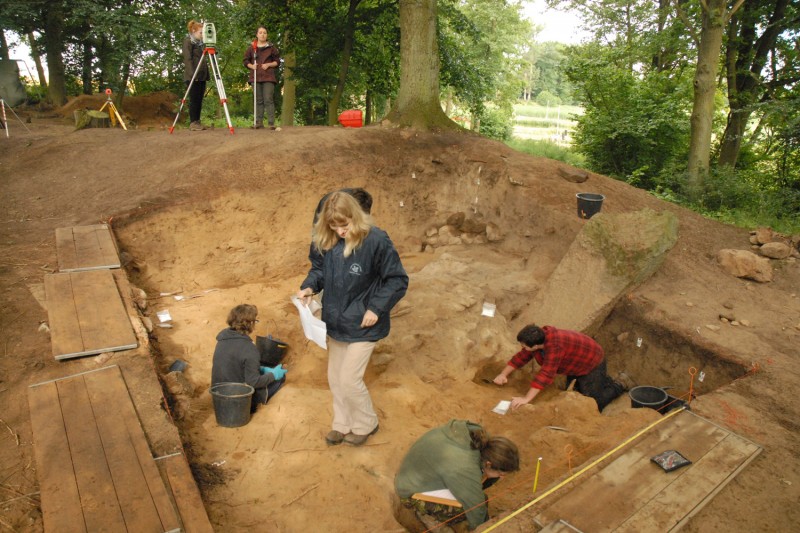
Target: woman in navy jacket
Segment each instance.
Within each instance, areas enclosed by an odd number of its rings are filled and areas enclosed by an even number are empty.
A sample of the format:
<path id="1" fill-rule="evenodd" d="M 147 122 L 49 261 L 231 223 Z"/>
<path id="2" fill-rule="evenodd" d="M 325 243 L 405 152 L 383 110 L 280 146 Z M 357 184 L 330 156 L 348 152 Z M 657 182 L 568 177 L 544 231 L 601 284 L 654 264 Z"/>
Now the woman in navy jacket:
<path id="1" fill-rule="evenodd" d="M 356 446 L 361 445 L 378 430 L 378 419 L 363 377 L 376 342 L 390 334 L 390 311 L 405 294 L 408 284 L 408 277 L 402 265 L 398 254 L 386 232 L 374 226 L 370 217 L 350 194 L 335 191 L 326 201 L 315 225 L 312 238 L 314 245 L 323 255 L 322 263 L 313 265 L 297 296 L 307 305 L 312 295 L 322 291 L 322 319 L 327 325 L 329 362 L 328 367 L 328 379 L 332 394 L 334 415 L 332 429 L 326 437 L 327 444 L 334 445 L 344 442 Z"/>

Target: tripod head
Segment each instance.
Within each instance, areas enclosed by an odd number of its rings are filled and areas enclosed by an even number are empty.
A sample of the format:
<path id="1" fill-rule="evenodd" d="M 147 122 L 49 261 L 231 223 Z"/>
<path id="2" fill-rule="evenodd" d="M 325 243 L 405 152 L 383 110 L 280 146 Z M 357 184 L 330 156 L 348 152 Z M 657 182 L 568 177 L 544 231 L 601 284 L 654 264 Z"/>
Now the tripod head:
<path id="1" fill-rule="evenodd" d="M 111 101 L 112 88 L 108 88 L 105 90 L 105 94 L 107 95 L 107 100 L 110 101 Z"/>

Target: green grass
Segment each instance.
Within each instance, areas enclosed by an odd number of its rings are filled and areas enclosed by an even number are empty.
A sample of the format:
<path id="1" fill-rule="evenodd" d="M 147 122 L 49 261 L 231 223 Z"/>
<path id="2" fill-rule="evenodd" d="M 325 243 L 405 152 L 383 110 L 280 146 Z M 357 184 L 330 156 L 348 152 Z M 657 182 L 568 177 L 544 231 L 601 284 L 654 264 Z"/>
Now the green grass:
<path id="1" fill-rule="evenodd" d="M 542 141 L 527 139 L 515 139 L 505 142 L 509 147 L 526 154 L 558 160 L 576 167 L 582 167 L 586 164 L 584 158 L 580 155 L 575 153 L 568 148 L 560 146 L 550 141 Z"/>
<path id="2" fill-rule="evenodd" d="M 583 115 L 583 108 L 576 106 L 564 106 L 548 107 L 530 103 L 526 104 L 518 104 L 514 105 L 514 114 L 519 117 L 555 120 L 558 118 L 569 120 L 571 115 Z"/>

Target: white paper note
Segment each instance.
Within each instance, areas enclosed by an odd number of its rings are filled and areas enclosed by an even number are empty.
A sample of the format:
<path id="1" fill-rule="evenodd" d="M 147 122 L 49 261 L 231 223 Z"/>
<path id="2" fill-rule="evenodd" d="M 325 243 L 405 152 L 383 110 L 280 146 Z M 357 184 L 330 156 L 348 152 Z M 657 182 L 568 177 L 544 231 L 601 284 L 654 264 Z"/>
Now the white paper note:
<path id="1" fill-rule="evenodd" d="M 510 401 L 500 401 L 494 408 L 492 411 L 496 413 L 501 415 L 505 415 L 508 411 L 510 407 L 511 403 Z"/>
<path id="2" fill-rule="evenodd" d="M 321 320 L 313 316 L 312 310 L 301 302 L 296 296 L 292 296 L 291 300 L 298 309 L 301 323 L 306 338 L 312 341 L 322 348 L 326 350 L 326 324 Z"/>

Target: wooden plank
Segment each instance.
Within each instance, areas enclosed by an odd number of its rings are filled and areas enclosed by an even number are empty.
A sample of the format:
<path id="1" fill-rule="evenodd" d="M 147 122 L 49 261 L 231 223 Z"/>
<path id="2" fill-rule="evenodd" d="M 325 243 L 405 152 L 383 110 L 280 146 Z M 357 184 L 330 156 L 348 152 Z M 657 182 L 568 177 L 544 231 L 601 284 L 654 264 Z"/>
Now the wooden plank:
<path id="1" fill-rule="evenodd" d="M 551 523 L 542 528 L 538 533 L 583 533 L 564 520 L 558 520 Z"/>
<path id="2" fill-rule="evenodd" d="M 44 276 L 44 280 L 49 324 L 50 328 L 52 353 L 57 360 L 60 354 L 69 354 L 80 353 L 84 351 L 83 341 L 80 332 L 80 327 L 78 319 L 78 314 L 72 294 L 72 285 L 69 273 L 61 274 L 48 274 Z"/>
<path id="3" fill-rule="evenodd" d="M 71 457 L 79 492 L 86 526 L 88 531 L 125 531 L 125 524 L 117 495 L 105 456 L 102 443 L 89 400 L 83 376 L 55 383 L 58 388 Z"/>
<path id="4" fill-rule="evenodd" d="M 115 268 L 120 268 L 120 263 L 117 249 L 109 227 L 105 224 L 78 226 L 70 228 L 60 228 L 56 230 L 57 253 L 59 260 L 59 269 L 63 272 L 71 272 Z"/>
<path id="5" fill-rule="evenodd" d="M 726 437 L 727 432 L 685 411 L 656 427 L 646 435 L 636 441 L 620 455 L 601 470 L 591 476 L 543 512 L 539 518 L 540 523 L 550 523 L 553 519 L 563 518 L 579 529 L 590 531 L 612 531 L 668 485 L 675 477 L 664 477 L 661 469 L 650 461 L 650 457 L 668 449 L 677 449 L 691 460 L 700 457 Z"/>
<path id="6" fill-rule="evenodd" d="M 185 533 L 213 533 L 213 528 L 207 516 L 201 496 L 186 459 L 183 455 L 179 454 L 164 459 L 169 484 L 175 499 Z"/>
<path id="7" fill-rule="evenodd" d="M 145 475 L 146 467 L 143 463 L 153 463 L 152 456 L 139 458 L 133 440 L 144 437 L 141 431 L 129 433 L 124 418 L 131 404 L 127 389 L 114 385 L 123 382 L 118 370 L 86 375 L 84 379 L 112 479 L 117 492 L 120 496 L 120 508 L 128 529 L 146 532 L 161 532 L 167 529 L 163 526 Z"/>
<path id="8" fill-rule="evenodd" d="M 550 524 L 559 519 L 567 520 L 573 526 L 584 531 L 662 531 L 682 525 L 689 517 L 704 505 L 761 450 L 758 446 L 685 410 L 665 421 L 634 442 L 603 468 L 579 483 L 574 489 L 566 493 L 536 517 L 538 524 Z M 650 461 L 650 457 L 669 449 L 675 449 L 694 462 L 690 466 L 668 473 Z"/>
<path id="9" fill-rule="evenodd" d="M 717 488 L 730 477 L 732 471 L 738 472 L 738 467 L 757 454 L 760 448 L 734 435 L 728 434 L 724 439 L 691 465 L 671 473 L 660 472 L 662 476 L 673 477 L 673 481 L 626 521 L 615 531 L 635 533 L 641 531 L 662 531 L 673 527 L 697 507 L 699 502 L 703 505 L 709 500 L 708 495 L 714 493 Z"/>
<path id="10" fill-rule="evenodd" d="M 34 453 L 36 461 L 41 503 L 42 514 L 46 530 L 52 533 L 87 532 L 83 515 L 67 437 L 59 401 L 56 383 L 52 382 L 42 385 L 30 387 L 28 391 L 28 398 L 33 436 Z"/>
<path id="11" fill-rule="evenodd" d="M 152 504 L 160 522 L 163 531 L 169 531 L 179 527 L 178 516 L 163 482 L 148 445 L 142 428 L 123 378 L 117 366 L 113 374 L 109 373 L 105 375 L 98 373 L 85 376 L 88 388 L 95 395 L 97 400 L 101 401 L 103 397 L 117 399 L 113 415 L 118 419 L 121 425 L 120 429 L 128 436 L 130 445 L 135 455 Z"/>
<path id="12" fill-rule="evenodd" d="M 55 231 L 57 258 L 59 267 L 59 271 L 64 272 L 74 269 L 78 263 L 77 256 L 74 244 L 74 240 L 72 227 L 66 228 L 57 228 Z"/>
<path id="13" fill-rule="evenodd" d="M 137 346 L 137 340 L 118 290 L 112 273 L 106 270 L 54 274 L 66 286 L 61 276 L 66 276 L 71 287 L 69 293 L 65 287 L 55 295 L 55 307 L 61 311 L 58 315 L 51 317 L 51 338 L 55 359 L 62 359 L 134 348 Z M 80 348 L 75 338 L 76 328 L 80 337 Z M 71 297 L 74 301 L 70 307 L 64 300 Z M 73 315 L 68 314 L 71 309 Z"/>

